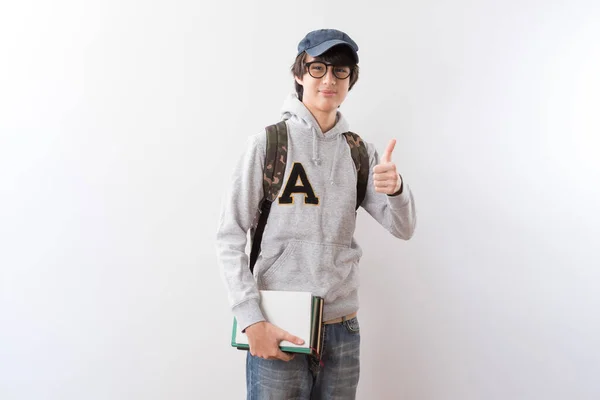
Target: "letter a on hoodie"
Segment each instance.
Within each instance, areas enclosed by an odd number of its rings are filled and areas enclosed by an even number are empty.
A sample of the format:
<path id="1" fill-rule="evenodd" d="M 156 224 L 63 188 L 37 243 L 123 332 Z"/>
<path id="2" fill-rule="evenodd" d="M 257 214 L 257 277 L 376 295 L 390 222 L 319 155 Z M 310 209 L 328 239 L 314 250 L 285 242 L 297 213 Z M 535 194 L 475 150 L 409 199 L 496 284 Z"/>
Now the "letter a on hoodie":
<path id="1" fill-rule="evenodd" d="M 292 194 L 296 193 L 300 193 L 304 194 L 304 203 L 306 204 L 319 205 L 319 200 L 316 196 L 309 181 L 306 173 L 301 163 L 294 163 L 293 167 L 291 171 L 283 193 L 278 199 L 279 204 L 293 204 Z"/>

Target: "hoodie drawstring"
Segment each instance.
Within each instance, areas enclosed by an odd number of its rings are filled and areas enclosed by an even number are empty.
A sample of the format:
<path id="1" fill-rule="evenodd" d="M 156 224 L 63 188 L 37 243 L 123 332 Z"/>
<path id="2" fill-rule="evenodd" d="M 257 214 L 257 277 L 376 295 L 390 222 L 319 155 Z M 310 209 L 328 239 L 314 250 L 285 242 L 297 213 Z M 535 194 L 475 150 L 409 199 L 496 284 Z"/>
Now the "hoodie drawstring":
<path id="1" fill-rule="evenodd" d="M 335 169 L 338 159 L 338 153 L 344 150 L 340 147 L 344 144 L 345 140 L 344 135 L 337 135 L 337 147 L 334 152 L 332 165 L 329 178 L 329 183 L 333 186 L 335 184 L 334 177 Z M 314 127 L 311 127 L 311 131 L 313 135 L 313 154 L 312 161 L 316 166 L 320 166 L 322 161 L 319 155 L 318 133 Z"/>
<path id="2" fill-rule="evenodd" d="M 311 131 L 313 135 L 313 155 L 312 159 L 313 163 L 317 166 L 321 165 L 321 160 L 319 157 L 317 136 L 318 134 L 315 128 L 311 126 Z"/>
<path id="3" fill-rule="evenodd" d="M 330 173 L 329 181 L 331 185 L 334 185 L 334 173 L 338 158 L 338 153 L 344 150 L 340 148 L 343 143 L 345 139 L 343 135 L 338 135 L 337 138 L 337 148 L 334 153 L 334 156 L 332 165 Z"/>

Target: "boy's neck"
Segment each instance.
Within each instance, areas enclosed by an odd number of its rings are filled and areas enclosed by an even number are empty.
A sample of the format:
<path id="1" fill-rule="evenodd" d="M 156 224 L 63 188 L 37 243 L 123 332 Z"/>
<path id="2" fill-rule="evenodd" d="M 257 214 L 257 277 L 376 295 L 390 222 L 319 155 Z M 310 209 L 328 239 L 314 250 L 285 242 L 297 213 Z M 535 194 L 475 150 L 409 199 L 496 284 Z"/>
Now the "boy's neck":
<path id="1" fill-rule="evenodd" d="M 336 123 L 337 114 L 337 110 L 330 112 L 325 112 L 311 109 L 307 104 L 306 106 L 307 108 L 315 118 L 321 130 L 324 134 L 334 127 Z"/>

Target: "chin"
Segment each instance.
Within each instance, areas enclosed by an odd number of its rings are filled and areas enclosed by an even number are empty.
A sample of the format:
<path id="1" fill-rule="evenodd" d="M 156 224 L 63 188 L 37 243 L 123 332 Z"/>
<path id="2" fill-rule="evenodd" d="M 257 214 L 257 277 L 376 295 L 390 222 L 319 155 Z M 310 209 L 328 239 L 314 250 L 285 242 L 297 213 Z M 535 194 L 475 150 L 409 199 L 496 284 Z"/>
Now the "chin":
<path id="1" fill-rule="evenodd" d="M 324 111 L 328 111 L 337 110 L 339 106 L 339 103 L 336 101 L 329 101 L 325 100 L 320 102 L 320 108 Z"/>

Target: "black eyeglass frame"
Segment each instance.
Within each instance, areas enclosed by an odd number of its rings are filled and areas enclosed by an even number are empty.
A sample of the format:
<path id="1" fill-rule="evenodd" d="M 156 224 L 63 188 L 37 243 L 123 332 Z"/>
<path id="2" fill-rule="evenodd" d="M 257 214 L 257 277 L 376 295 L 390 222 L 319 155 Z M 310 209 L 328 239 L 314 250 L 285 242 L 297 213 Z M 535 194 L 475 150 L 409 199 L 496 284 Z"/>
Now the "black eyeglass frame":
<path id="1" fill-rule="evenodd" d="M 348 66 L 344 65 L 345 66 L 330 64 L 332 63 L 327 63 L 322 61 L 314 60 L 316 61 L 312 61 L 305 63 L 305 64 L 307 71 L 312 78 L 318 79 L 323 78 L 327 73 L 328 67 L 332 66 L 332 69 L 333 73 L 336 78 L 341 80 L 348 79 L 352 74 L 352 68 Z M 325 65 L 326 67 L 322 76 L 314 76 L 310 71 L 310 66 L 313 64 L 318 64 L 316 63 Z M 343 78 L 338 76 L 335 69 L 337 67 L 346 67 L 350 69 L 348 76 L 344 77 Z"/>

